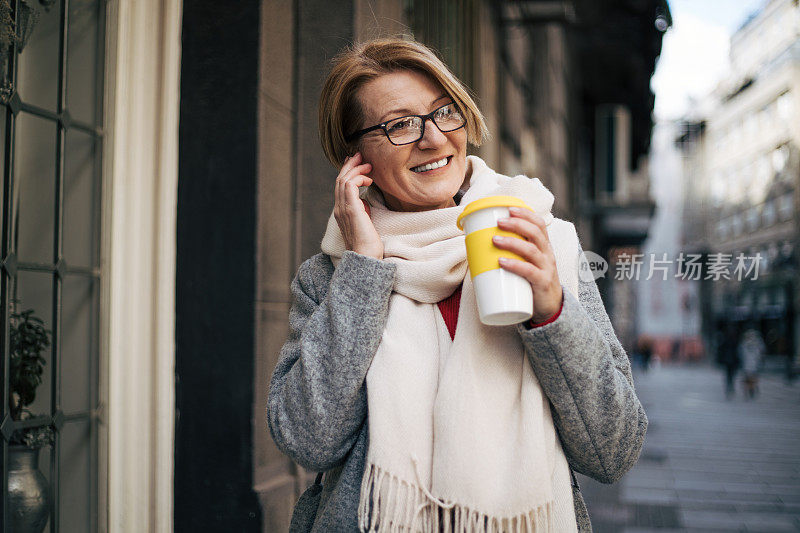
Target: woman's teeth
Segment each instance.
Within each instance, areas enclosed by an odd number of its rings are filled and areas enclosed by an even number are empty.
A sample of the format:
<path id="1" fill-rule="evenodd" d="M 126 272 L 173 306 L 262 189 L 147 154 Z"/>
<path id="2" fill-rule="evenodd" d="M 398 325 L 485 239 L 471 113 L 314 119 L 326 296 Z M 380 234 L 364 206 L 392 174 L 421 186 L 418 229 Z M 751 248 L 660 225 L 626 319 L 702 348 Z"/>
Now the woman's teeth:
<path id="1" fill-rule="evenodd" d="M 439 168 L 446 165 L 448 161 L 448 156 L 438 161 L 415 167 L 414 166 L 411 170 L 415 172 L 423 172 L 434 169 Z"/>

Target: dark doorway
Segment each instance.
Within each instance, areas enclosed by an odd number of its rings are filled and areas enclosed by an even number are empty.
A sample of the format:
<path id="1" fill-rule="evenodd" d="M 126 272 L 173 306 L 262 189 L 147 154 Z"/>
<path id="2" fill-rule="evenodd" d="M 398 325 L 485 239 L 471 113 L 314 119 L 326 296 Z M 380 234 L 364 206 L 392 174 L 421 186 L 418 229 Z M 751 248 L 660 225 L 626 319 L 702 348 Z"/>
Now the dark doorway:
<path id="1" fill-rule="evenodd" d="M 176 532 L 224 531 L 260 531 L 261 520 L 259 504 L 252 488 L 252 452 L 254 336 L 255 226 L 259 2 L 253 0 L 229 4 L 208 0 L 184 3 L 183 13 L 177 228 L 176 318 L 176 423 L 174 501 L 174 528 Z"/>

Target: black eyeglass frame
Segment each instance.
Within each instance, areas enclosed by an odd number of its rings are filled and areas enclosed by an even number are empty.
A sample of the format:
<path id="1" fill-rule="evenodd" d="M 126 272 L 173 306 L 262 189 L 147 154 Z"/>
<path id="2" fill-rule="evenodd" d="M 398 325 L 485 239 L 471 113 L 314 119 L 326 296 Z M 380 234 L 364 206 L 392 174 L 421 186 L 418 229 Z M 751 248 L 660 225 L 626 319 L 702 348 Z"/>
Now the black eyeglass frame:
<path id="1" fill-rule="evenodd" d="M 426 123 L 429 119 L 442 133 L 450 133 L 466 126 L 466 118 L 462 116 L 464 123 L 460 126 L 451 130 L 443 131 L 433 118 L 436 113 L 443 108 L 449 106 L 454 106 L 460 115 L 461 112 L 453 101 L 440 106 L 429 113 L 425 115 L 407 115 L 390 119 L 384 122 L 355 132 L 347 136 L 345 139 L 348 143 L 353 142 L 367 133 L 380 129 L 392 145 L 400 146 L 417 142 L 424 136 Z M 401 143 L 397 143 L 392 140 L 387 129 L 388 124 L 395 121 L 412 117 L 416 117 L 422 119 L 422 126 L 420 131 L 420 135 L 416 140 Z"/>

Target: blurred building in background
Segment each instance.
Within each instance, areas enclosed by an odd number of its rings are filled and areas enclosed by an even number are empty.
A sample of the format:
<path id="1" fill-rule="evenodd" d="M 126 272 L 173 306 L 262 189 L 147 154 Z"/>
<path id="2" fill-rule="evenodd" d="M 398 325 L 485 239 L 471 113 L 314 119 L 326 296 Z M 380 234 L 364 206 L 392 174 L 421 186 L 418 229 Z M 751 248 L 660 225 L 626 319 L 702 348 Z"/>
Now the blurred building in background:
<path id="1" fill-rule="evenodd" d="M 682 224 L 684 196 L 682 174 L 683 158 L 674 141 L 682 125 L 674 120 L 659 120 L 653 128 L 650 156 L 651 193 L 656 202 L 657 206 L 647 239 L 640 252 L 642 263 L 640 276 L 632 282 L 637 295 L 636 322 L 637 342 L 643 352 L 648 348 L 659 361 L 680 361 L 701 359 L 706 354 L 700 333 L 700 320 L 698 291 L 700 283 L 692 278 L 686 270 L 681 271 L 680 260 L 689 256 L 683 249 L 682 241 L 683 233 L 690 229 Z"/>
<path id="2" fill-rule="evenodd" d="M 654 208 L 648 187 L 648 153 L 654 97 L 648 86 L 661 48 L 662 33 L 672 24 L 668 7 L 663 0 L 566 1 L 396 0 L 356 0 L 332 3 L 322 0 L 266 1 L 262 5 L 259 105 L 259 204 L 256 344 L 257 356 L 254 413 L 258 416 L 266 410 L 267 381 L 285 337 L 289 305 L 288 284 L 301 261 L 316 253 L 334 202 L 330 188 L 336 173 L 321 152 L 317 135 L 317 98 L 332 57 L 349 42 L 389 35 L 407 34 L 434 48 L 471 89 L 487 119 L 492 138 L 474 152 L 499 172 L 539 177 L 555 196 L 554 214 L 575 222 L 584 248 L 612 258 L 622 250 L 637 250 L 647 235 Z M 262 505 L 265 531 L 286 530 L 292 503 L 314 475 L 303 472 L 277 450 L 266 432 L 254 431 L 254 485 Z M 635 300 L 629 281 L 599 280 L 620 339 L 630 349 L 634 339 Z"/>
<path id="3" fill-rule="evenodd" d="M 766 341 L 768 354 L 775 356 L 775 364 L 797 361 L 800 330 L 800 285 L 798 275 L 800 180 L 800 9 L 796 0 L 771 0 L 732 36 L 730 46 L 731 71 L 704 104 L 704 110 L 683 123 L 677 141 L 684 155 L 684 221 L 683 240 L 686 251 L 703 254 L 706 265 L 713 254 L 731 254 L 719 256 L 731 260 L 730 279 L 709 277 L 705 270 L 699 287 L 703 337 L 708 347 L 716 347 L 721 333 L 730 325 L 737 331 L 748 325 L 757 326 Z M 758 274 L 741 279 L 733 273 L 739 253 L 746 257 L 760 257 Z"/>

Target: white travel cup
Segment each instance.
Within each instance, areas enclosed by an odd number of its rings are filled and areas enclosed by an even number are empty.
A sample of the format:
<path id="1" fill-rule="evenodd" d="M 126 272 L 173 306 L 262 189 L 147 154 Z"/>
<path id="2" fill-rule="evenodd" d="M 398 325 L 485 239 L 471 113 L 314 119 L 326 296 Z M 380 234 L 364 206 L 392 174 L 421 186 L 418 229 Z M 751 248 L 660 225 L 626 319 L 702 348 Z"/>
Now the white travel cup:
<path id="1" fill-rule="evenodd" d="M 519 235 L 497 228 L 498 219 L 510 217 L 508 207 L 519 207 L 531 209 L 525 202 L 518 198 L 509 196 L 493 196 L 474 201 L 467 205 L 458 218 L 457 225 L 465 231 L 468 262 L 474 288 L 481 322 L 487 325 L 504 326 L 523 322 L 531 318 L 533 313 L 533 297 L 530 283 L 522 277 L 501 268 L 498 259 L 504 257 L 525 260 L 514 253 L 495 247 L 492 240 L 495 235 L 522 238 Z"/>

